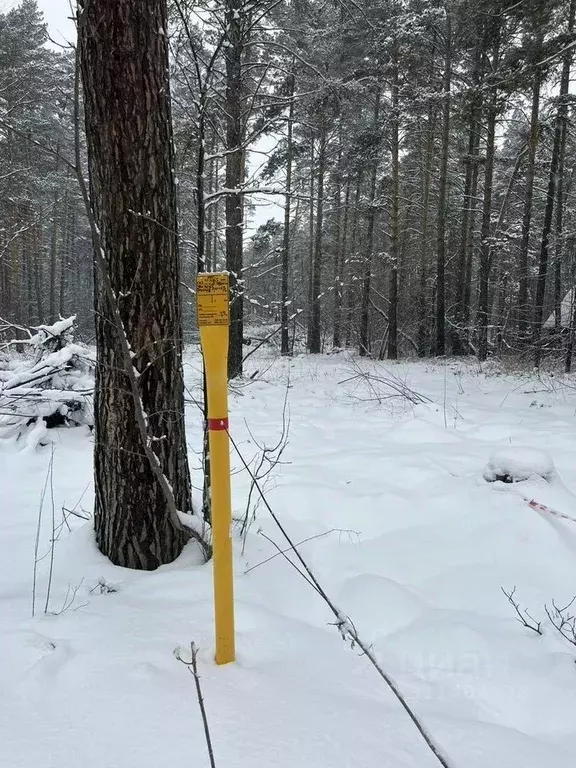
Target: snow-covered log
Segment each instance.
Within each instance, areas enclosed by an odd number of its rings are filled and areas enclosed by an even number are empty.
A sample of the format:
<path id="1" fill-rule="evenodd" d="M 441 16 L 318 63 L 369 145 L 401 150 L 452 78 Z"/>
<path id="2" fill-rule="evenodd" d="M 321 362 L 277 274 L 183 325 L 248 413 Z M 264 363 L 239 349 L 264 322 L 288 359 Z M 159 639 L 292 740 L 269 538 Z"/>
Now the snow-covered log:
<path id="1" fill-rule="evenodd" d="M 526 447 L 508 446 L 493 452 L 483 474 L 484 479 L 489 482 L 501 481 L 507 483 L 521 482 L 534 477 L 540 477 L 547 481 L 552 481 L 557 477 L 553 459 L 544 451 Z"/>
<path id="2" fill-rule="evenodd" d="M 30 330 L 28 339 L 6 343 L 0 365 L 0 438 L 24 439 L 27 446 L 35 447 L 46 439 L 47 429 L 84 425 L 93 426 L 92 405 L 94 360 L 87 346 L 74 342 L 74 327 L 75 315 L 50 325 L 42 325 Z M 18 353 L 13 350 L 17 345 L 24 345 L 25 352 Z"/>

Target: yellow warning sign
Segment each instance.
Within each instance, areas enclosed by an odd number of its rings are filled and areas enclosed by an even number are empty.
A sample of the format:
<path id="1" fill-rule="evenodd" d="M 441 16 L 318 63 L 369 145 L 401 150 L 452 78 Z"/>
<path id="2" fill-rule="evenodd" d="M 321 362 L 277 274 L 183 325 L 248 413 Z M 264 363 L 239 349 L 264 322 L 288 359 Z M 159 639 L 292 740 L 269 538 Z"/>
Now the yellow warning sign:
<path id="1" fill-rule="evenodd" d="M 229 325 L 229 277 L 227 273 L 200 273 L 197 277 L 197 318 L 199 326 Z"/>

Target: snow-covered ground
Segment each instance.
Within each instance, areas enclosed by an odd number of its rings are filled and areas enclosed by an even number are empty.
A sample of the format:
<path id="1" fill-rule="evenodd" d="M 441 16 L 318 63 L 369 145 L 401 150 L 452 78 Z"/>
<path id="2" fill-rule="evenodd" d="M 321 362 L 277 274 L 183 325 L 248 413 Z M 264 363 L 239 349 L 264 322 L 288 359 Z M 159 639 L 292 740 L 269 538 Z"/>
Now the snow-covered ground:
<path id="1" fill-rule="evenodd" d="M 280 438 L 286 393 L 290 422 L 287 448 L 265 482 L 269 502 L 301 550 L 331 599 L 348 615 L 455 768 L 535 768 L 544 764 L 574 766 L 576 730 L 576 650 L 550 625 L 543 606 L 567 604 L 576 593 L 576 523 L 551 515 L 548 508 L 576 518 L 576 391 L 553 378 L 480 373 L 474 364 L 379 364 L 343 355 L 288 360 L 262 354 L 249 358 L 248 378 L 231 396 L 231 432 L 246 460 L 258 462 L 259 443 L 272 447 Z M 194 640 L 218 768 L 342 768 L 364 766 L 431 768 L 438 765 L 405 713 L 365 658 L 341 639 L 325 603 L 280 555 L 265 536 L 285 547 L 280 532 L 261 505 L 243 543 L 239 534 L 235 553 L 238 663 L 220 668 L 213 665 L 212 574 L 191 543 L 178 561 L 151 574 L 115 568 L 95 550 L 90 523 L 71 515 L 61 530 L 62 506 L 91 511 L 91 439 L 85 428 L 53 431 L 53 503 L 50 480 L 51 448 L 17 451 L 12 443 L 0 444 L 0 525 L 0 767 L 7 768 L 170 768 L 209 765 L 192 675 L 173 655 L 177 646 L 185 656 Z M 504 447 L 513 464 L 515 447 L 547 451 L 557 470 L 512 484 L 486 482 L 482 475 L 492 453 Z M 234 515 L 245 516 L 250 479 L 234 455 Z M 191 463 L 198 483 L 199 411 L 191 402 L 188 411 Z M 543 636 L 523 627 L 500 588 L 504 587 L 542 625 Z M 47 479 L 39 546 L 36 579 L 35 618 L 31 618 L 36 535 L 40 502 Z M 58 532 L 48 610 L 45 615 L 53 509 Z M 187 359 L 186 374 L 192 398 L 199 394 L 199 360 L 193 353 Z M 387 399 L 391 389 L 379 380 L 393 376 L 396 389 L 405 384 L 422 397 Z M 530 453 L 517 453 L 524 468 Z"/>

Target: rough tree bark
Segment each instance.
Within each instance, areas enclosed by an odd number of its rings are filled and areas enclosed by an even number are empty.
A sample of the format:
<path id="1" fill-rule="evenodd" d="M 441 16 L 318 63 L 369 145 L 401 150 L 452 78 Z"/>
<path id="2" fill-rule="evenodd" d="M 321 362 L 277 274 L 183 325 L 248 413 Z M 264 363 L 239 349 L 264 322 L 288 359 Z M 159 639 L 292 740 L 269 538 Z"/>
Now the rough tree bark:
<path id="1" fill-rule="evenodd" d="M 118 311 L 132 356 L 152 450 L 172 490 L 178 510 L 191 511 L 190 481 L 185 437 L 179 282 L 179 262 L 173 152 L 169 98 L 166 0 L 85 0 L 80 30 L 80 50 L 92 203 L 115 302 L 113 307 L 101 270 L 97 271 L 95 296 L 97 357 L 95 401 L 95 527 L 98 546 L 116 565 L 151 570 L 178 557 L 187 536 L 170 515 L 165 491 L 144 450 L 136 416 L 136 401 L 130 389 L 121 342 L 112 317 Z"/>

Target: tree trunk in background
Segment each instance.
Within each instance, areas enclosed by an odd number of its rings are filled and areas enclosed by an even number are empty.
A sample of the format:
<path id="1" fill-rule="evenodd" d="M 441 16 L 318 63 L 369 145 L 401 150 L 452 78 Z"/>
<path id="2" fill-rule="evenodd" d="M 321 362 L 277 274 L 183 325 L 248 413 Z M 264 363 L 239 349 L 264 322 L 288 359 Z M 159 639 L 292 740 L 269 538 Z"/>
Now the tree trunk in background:
<path id="1" fill-rule="evenodd" d="M 295 77 L 293 71 L 289 74 L 288 89 L 288 95 L 290 102 L 288 117 L 287 136 L 286 187 L 282 252 L 281 302 L 281 355 L 291 355 L 291 349 L 289 333 L 289 286 L 290 264 L 290 230 L 291 208 L 292 168 L 292 161 L 293 149 L 292 145 L 293 127 Z"/>
<path id="2" fill-rule="evenodd" d="M 32 238 L 32 224 L 30 212 L 26 210 L 25 217 L 25 230 L 22 237 L 22 250 L 21 254 L 22 262 L 22 281 L 23 297 L 25 301 L 24 311 L 28 326 L 39 322 L 33 311 L 34 278 L 33 267 Z"/>
<path id="3" fill-rule="evenodd" d="M 561 133 L 558 164 L 556 214 L 555 229 L 555 258 L 554 281 L 554 295 L 555 329 L 558 334 L 561 329 L 562 276 L 564 193 L 564 176 L 567 134 L 568 130 L 568 110 L 567 110 L 566 96 L 564 102 L 560 101 L 558 115 L 561 119 Z M 561 86 L 564 82 L 565 72 L 568 71 L 568 83 L 570 79 L 570 72 L 572 61 L 573 50 L 571 47 L 564 55 Z M 572 34 L 574 30 L 576 11 L 576 0 L 571 0 L 569 11 L 568 31 Z"/>
<path id="4" fill-rule="evenodd" d="M 483 100 L 481 87 L 483 52 L 485 37 L 482 33 L 482 20 L 478 14 L 476 28 L 476 39 L 472 69 L 472 102 L 470 108 L 468 149 L 465 161 L 465 174 L 463 196 L 463 206 L 457 272 L 457 283 L 455 299 L 455 311 L 456 327 L 452 335 L 452 352 L 457 355 L 468 354 L 469 348 L 469 322 L 471 283 L 472 249 L 477 200 L 476 200 L 478 176 L 480 133 Z"/>
<path id="5" fill-rule="evenodd" d="M 65 222 L 66 232 L 64 250 L 60 265 L 61 269 L 60 280 L 59 312 L 62 317 L 66 317 L 66 289 L 68 281 L 68 275 L 74 251 L 76 231 L 76 212 L 73 203 L 70 202 L 70 196 L 66 192 L 65 201 Z"/>
<path id="6" fill-rule="evenodd" d="M 427 306 L 428 248 L 429 203 L 434 144 L 434 115 L 433 106 L 431 103 L 428 108 L 426 142 L 422 167 L 422 182 L 420 226 L 419 269 L 419 283 L 418 310 L 419 314 L 417 343 L 419 356 L 423 358 L 426 354 L 427 324 Z"/>
<path id="7" fill-rule="evenodd" d="M 568 341 L 565 360 L 565 373 L 571 373 L 574 344 L 575 331 L 576 327 L 576 303 L 573 298 L 573 305 L 571 313 L 569 333 Z"/>
<path id="8" fill-rule="evenodd" d="M 362 286 L 362 294 L 360 312 L 359 343 L 359 356 L 369 355 L 370 348 L 369 331 L 371 278 L 372 271 L 375 218 L 376 213 L 375 206 L 378 163 L 373 159 L 369 190 L 368 215 Z M 375 133 L 378 129 L 380 107 L 381 91 L 378 87 L 375 97 L 372 128 Z"/>
<path id="9" fill-rule="evenodd" d="M 450 100 L 452 67 L 452 31 L 451 12 L 447 2 L 445 4 L 446 23 L 445 28 L 445 54 L 443 84 L 442 135 L 438 200 L 437 231 L 437 271 L 436 294 L 436 329 L 435 354 L 441 356 L 445 354 L 445 298 L 446 294 L 445 275 L 446 249 L 447 197 L 448 166 L 450 128 Z"/>
<path id="10" fill-rule="evenodd" d="M 66 272 L 71 250 L 70 246 L 71 242 L 70 235 L 70 203 L 68 190 L 66 190 L 62 198 L 61 217 L 61 251 L 59 269 L 58 313 L 62 317 L 66 316 L 64 311 L 66 294 Z"/>
<path id="11" fill-rule="evenodd" d="M 531 114 L 524 202 L 524 210 L 522 222 L 522 231 L 519 256 L 518 327 L 521 345 L 529 342 L 530 320 L 530 312 L 528 292 L 529 276 L 529 246 L 533 203 L 536 157 L 539 134 L 539 114 L 541 83 L 542 78 L 541 67 L 534 67 Z M 541 49 L 541 38 L 536 49 Z"/>
<path id="12" fill-rule="evenodd" d="M 309 235 L 308 252 L 308 265 L 307 276 L 308 274 L 307 289 L 308 304 L 307 311 L 307 327 L 309 326 L 312 307 L 312 267 L 314 260 L 315 230 L 314 226 L 315 214 L 315 141 L 313 136 L 310 141 L 310 169 L 309 192 L 309 212 L 308 231 Z M 303 276 L 306 272 L 303 269 Z"/>
<path id="13" fill-rule="evenodd" d="M 197 225 L 196 230 L 196 265 L 197 273 L 202 273 L 208 270 L 206 260 L 206 216 L 205 193 L 206 163 L 205 164 L 206 146 L 206 112 L 205 97 L 203 93 L 200 96 L 200 100 L 198 124 L 198 146 L 196 164 L 196 221 Z"/>
<path id="14" fill-rule="evenodd" d="M 355 273 L 356 249 L 360 215 L 359 210 L 362 186 L 362 174 L 358 175 L 354 204 L 350 248 L 349 254 L 348 281 L 344 313 L 343 333 L 346 347 L 351 346 L 352 336 L 352 320 L 354 307 L 355 287 Z"/>
<path id="15" fill-rule="evenodd" d="M 498 85 L 494 84 L 491 88 L 489 102 L 487 109 L 486 147 L 485 151 L 486 157 L 484 169 L 484 189 L 481 230 L 481 244 L 479 278 L 479 288 L 477 318 L 478 340 L 478 358 L 482 361 L 486 359 L 488 350 L 489 296 L 489 285 L 492 254 L 490 239 L 492 228 L 491 218 L 492 214 L 492 204 L 497 107 Z M 494 43 L 491 72 L 497 72 L 499 61 L 499 29 L 494 29 Z"/>
<path id="16" fill-rule="evenodd" d="M 570 316 L 566 354 L 565 361 L 565 372 L 570 374 L 572 367 L 572 363 L 576 330 L 576 292 L 574 292 L 575 276 L 575 260 L 576 241 L 573 235 L 567 242 L 566 245 L 570 250 L 571 259 L 570 280 L 570 284 L 573 290 L 571 301 Z"/>
<path id="17" fill-rule="evenodd" d="M 319 354 L 321 350 L 321 298 L 323 255 L 322 251 L 323 239 L 323 216 L 325 169 L 326 161 L 326 127 L 324 123 L 324 115 L 321 118 L 318 159 L 318 173 L 316 219 L 316 228 L 314 246 L 314 254 L 312 266 L 311 285 L 311 302 L 307 338 L 308 351 L 312 354 Z"/>
<path id="18" fill-rule="evenodd" d="M 477 160 L 473 165 L 470 192 L 470 201 L 468 230 L 465 247 L 465 262 L 464 285 L 462 315 L 465 332 L 464 339 L 466 346 L 465 352 L 469 352 L 470 348 L 469 343 L 469 333 L 471 318 L 471 306 L 472 278 L 474 258 L 474 235 L 475 233 L 478 197 L 479 162 Z M 480 132 L 478 130 L 476 152 L 479 154 Z M 480 120 L 481 115 L 477 116 Z"/>
<path id="19" fill-rule="evenodd" d="M 230 344 L 228 362 L 228 370 L 229 378 L 234 378 L 242 375 L 244 312 L 243 314 L 244 291 L 243 268 L 243 198 L 240 189 L 243 182 L 244 160 L 242 107 L 243 90 L 242 61 L 244 49 L 243 21 L 244 13 L 244 0 L 225 0 L 225 22 L 228 45 L 225 49 L 226 71 L 226 189 L 231 191 L 226 194 L 226 267 L 230 274 L 231 307 L 230 312 Z"/>
<path id="20" fill-rule="evenodd" d="M 117 306 L 131 350 L 144 412 L 148 415 L 148 431 L 154 452 L 173 491 L 178 510 L 191 511 L 191 494 L 185 431 L 181 349 L 180 282 L 173 152 L 169 98 L 166 0 L 90 0 L 81 23 L 81 55 L 90 177 L 94 208 Z M 134 400 L 129 390 L 120 343 L 112 319 L 115 308 L 111 306 L 101 280 L 97 275 L 95 292 L 97 360 L 95 400 L 95 528 L 98 547 L 118 566 L 151 570 L 178 557 L 187 537 L 172 522 L 162 488 L 143 453 L 141 437 L 137 427 Z"/>
<path id="21" fill-rule="evenodd" d="M 563 57 L 558 110 L 556 118 L 545 209 L 539 258 L 534 312 L 533 333 L 534 355 L 534 367 L 539 367 L 541 359 L 541 337 L 549 255 L 549 239 L 552 227 L 553 213 L 557 187 L 560 189 L 560 176 L 559 172 L 561 159 L 565 149 L 565 134 L 567 115 L 566 97 L 569 91 L 572 48 L 570 48 Z M 571 0 L 569 16 L 569 34 L 573 33 L 576 0 Z M 559 210 L 562 208 L 562 192 L 560 191 Z M 562 229 L 562 220 L 560 216 L 560 233 Z"/>
<path id="22" fill-rule="evenodd" d="M 208 271 L 216 271 L 217 267 L 216 258 L 218 251 L 219 200 L 215 197 L 208 209 L 209 225 L 209 229 L 206 246 L 206 263 Z M 210 166 L 210 176 L 209 187 L 210 193 L 214 193 L 219 187 L 219 176 L 220 166 L 218 157 L 214 157 L 211 161 Z M 214 154 L 217 150 L 216 135 L 212 132 L 211 145 L 211 153 Z"/>
<path id="23" fill-rule="evenodd" d="M 347 178 L 342 225 L 340 228 L 340 240 L 337 245 L 338 251 L 335 284 L 333 331 L 333 347 L 338 349 L 341 345 L 342 315 L 342 304 L 345 270 L 346 250 L 351 188 L 351 180 Z"/>
<path id="24" fill-rule="evenodd" d="M 13 237 L 10 246 L 10 258 L 12 278 L 12 305 L 21 301 L 21 255 L 18 240 Z M 9 206 L 10 215 L 8 219 L 11 231 L 15 223 L 15 216 L 14 205 Z"/>
<path id="25" fill-rule="evenodd" d="M 50 283 L 49 306 L 49 313 L 48 322 L 53 323 L 56 319 L 56 308 L 57 304 L 56 285 L 57 261 L 58 229 L 59 201 L 59 191 L 56 187 L 53 197 L 53 205 L 51 235 L 50 246 Z M 57 175 L 59 168 L 59 156 L 57 154 L 55 171 Z M 59 144 L 56 152 L 60 151 Z"/>
<path id="26" fill-rule="evenodd" d="M 398 280 L 399 258 L 399 81 L 398 48 L 395 44 L 392 59 L 391 105 L 392 109 L 391 120 L 391 197 L 390 220 L 390 252 L 391 260 L 389 282 L 389 310 L 388 359 L 394 360 L 398 359 Z"/>
<path id="27" fill-rule="evenodd" d="M 42 226 L 38 220 L 33 226 L 33 249 L 32 253 L 34 269 L 34 275 L 35 301 L 37 309 L 38 324 L 44 323 L 45 319 L 44 315 L 43 276 L 43 264 L 44 258 L 43 235 Z"/>
<path id="28" fill-rule="evenodd" d="M 197 132 L 198 145 L 196 163 L 196 273 L 201 274 L 209 270 L 206 254 L 207 232 L 206 234 L 207 216 L 205 195 L 206 169 L 206 94 L 203 88 L 199 94 Z M 203 409 L 203 449 L 202 458 L 203 474 L 202 497 L 202 513 L 203 519 L 209 522 L 211 518 L 211 476 L 209 443 L 207 383 L 204 363 L 202 367 Z"/>
<path id="29" fill-rule="evenodd" d="M 470 241 L 470 234 L 473 230 L 472 213 L 473 200 L 472 195 L 472 188 L 474 169 L 477 164 L 477 154 L 479 133 L 476 126 L 477 118 L 472 116 L 469 135 L 468 152 L 465 162 L 466 166 L 463 193 L 463 207 L 457 269 L 456 308 L 455 314 L 457 325 L 457 330 L 454 336 L 453 351 L 456 355 L 466 354 L 467 345 L 467 331 L 465 319 L 466 312 L 467 274 Z"/>
<path id="30" fill-rule="evenodd" d="M 333 271 L 332 292 L 333 305 L 332 306 L 332 322 L 333 340 L 336 333 L 340 334 L 339 325 L 339 304 L 338 300 L 339 286 L 339 273 L 343 219 L 342 190 L 342 166 L 343 150 L 342 133 L 340 129 L 338 132 L 337 159 L 333 175 L 334 180 L 335 190 L 332 201 L 331 215 L 332 221 L 331 255 Z"/>

